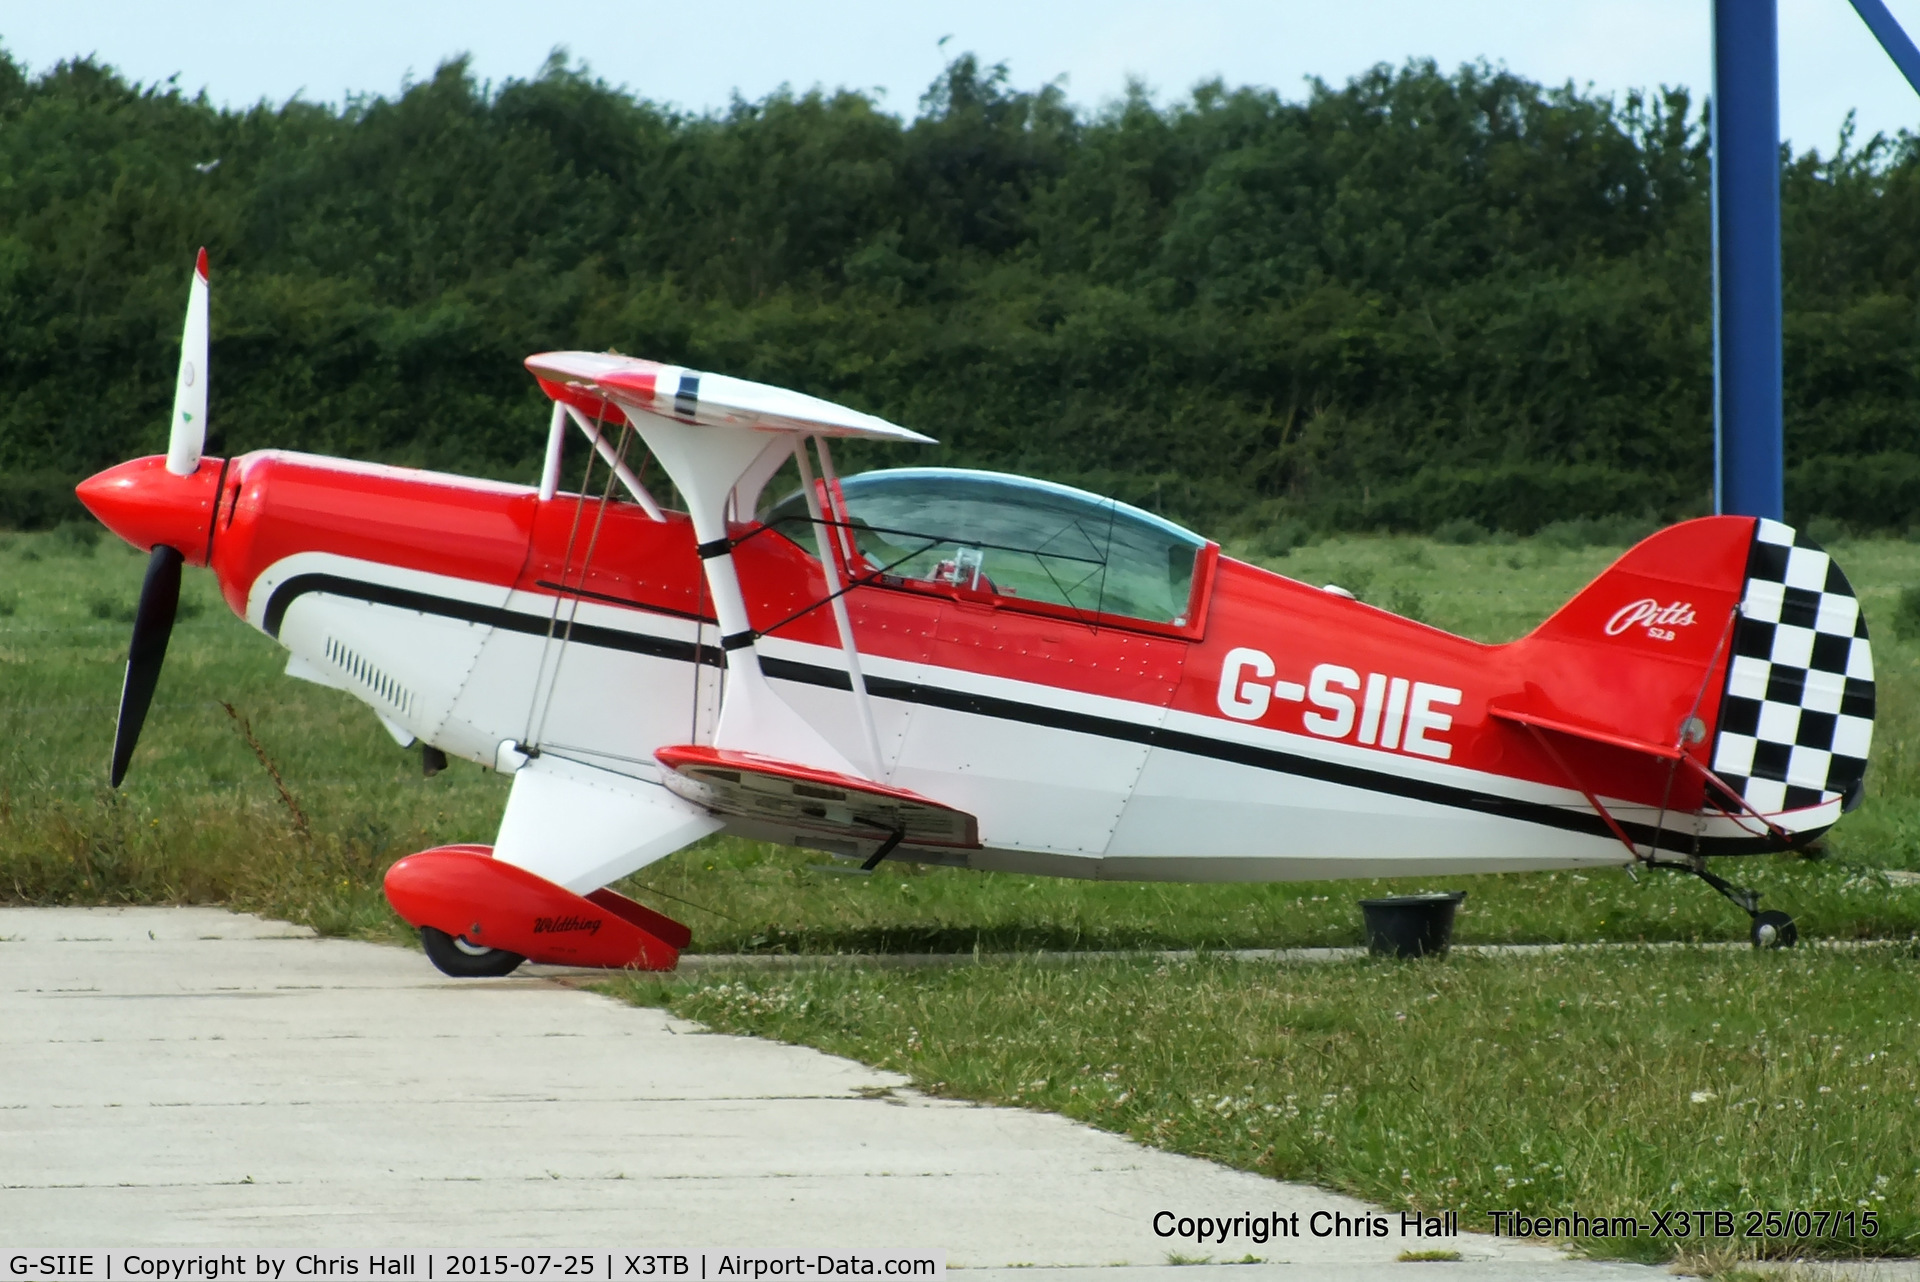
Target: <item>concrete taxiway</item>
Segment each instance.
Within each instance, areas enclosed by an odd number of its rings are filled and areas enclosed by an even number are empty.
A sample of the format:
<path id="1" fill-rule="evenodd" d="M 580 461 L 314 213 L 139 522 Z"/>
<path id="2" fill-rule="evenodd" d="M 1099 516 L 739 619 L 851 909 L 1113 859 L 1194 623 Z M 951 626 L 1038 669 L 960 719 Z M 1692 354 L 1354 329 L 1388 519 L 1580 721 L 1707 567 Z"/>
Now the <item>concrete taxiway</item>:
<path id="1" fill-rule="evenodd" d="M 1439 1268 L 1451 1279 L 1592 1279 L 1667 1276 L 1663 1270 L 1567 1261 L 1546 1247 L 1470 1234 L 1445 1242 L 1464 1262 L 1444 1266 L 1393 1262 L 1417 1240 L 1309 1238 L 1206 1248 L 1155 1235 L 1154 1214 L 1373 1212 L 1356 1200 L 1161 1152 L 1046 1114 L 927 1099 L 896 1075 L 807 1049 L 710 1033 L 655 1009 L 639 1009 L 535 975 L 495 981 L 446 981 L 417 952 L 315 937 L 306 929 L 212 909 L 0 909 L 0 1247 L 234 1246 L 264 1249 L 487 1246 L 946 1249 L 950 1266 L 1020 1277 L 1164 1279 L 1170 1256 L 1263 1257 L 1266 1264 L 1179 1271 L 1178 1279 L 1397 1278 Z"/>

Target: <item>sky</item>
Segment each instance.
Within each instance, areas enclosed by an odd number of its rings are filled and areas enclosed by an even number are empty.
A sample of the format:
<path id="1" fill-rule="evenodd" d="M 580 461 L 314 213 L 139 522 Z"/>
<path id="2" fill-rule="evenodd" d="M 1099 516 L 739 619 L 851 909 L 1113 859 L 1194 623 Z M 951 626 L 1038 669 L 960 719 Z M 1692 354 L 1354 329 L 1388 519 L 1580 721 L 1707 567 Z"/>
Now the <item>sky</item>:
<path id="1" fill-rule="evenodd" d="M 1302 97 L 1309 76 L 1337 83 L 1375 63 L 1432 57 L 1446 70 L 1479 57 L 1533 79 L 1609 92 L 1683 84 L 1703 95 L 1710 69 L 1709 0 L 1178 0 L 973 0 L 965 4 L 880 0 L 678 0 L 329 0 L 324 4 L 266 0 L 5 0 L 0 5 L 0 46 L 36 73 L 67 57 L 90 53 L 143 84 L 169 79 L 229 106 L 290 97 L 337 103 L 351 93 L 391 93 L 463 51 L 483 80 L 527 77 L 557 45 L 609 82 L 689 110 L 723 109 L 735 94 L 754 100 L 784 85 L 875 90 L 889 109 L 909 116 L 943 64 L 960 51 L 1008 65 L 1013 84 L 1028 89 L 1059 78 L 1071 101 L 1095 109 L 1139 78 L 1165 103 L 1212 76 Z M 1857 110 L 1860 135 L 1920 128 L 1920 102 L 1846 0 L 1780 0 L 1782 133 L 1801 149 L 1831 150 L 1847 111 Z M 1920 0 L 1887 0 L 1897 19 L 1920 40 Z"/>

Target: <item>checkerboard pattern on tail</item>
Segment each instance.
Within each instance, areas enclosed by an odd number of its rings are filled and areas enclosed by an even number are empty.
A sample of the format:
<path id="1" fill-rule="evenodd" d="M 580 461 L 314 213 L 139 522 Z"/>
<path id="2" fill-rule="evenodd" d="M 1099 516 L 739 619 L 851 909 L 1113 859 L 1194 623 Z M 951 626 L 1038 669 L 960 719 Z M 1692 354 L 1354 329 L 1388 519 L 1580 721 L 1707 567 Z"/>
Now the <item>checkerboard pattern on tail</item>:
<path id="1" fill-rule="evenodd" d="M 1875 699 L 1871 652 L 1865 620 L 1849 582 L 1832 558 L 1804 535 L 1781 523 L 1763 519 L 1756 523 L 1712 762 L 1712 770 L 1762 815 L 1797 810 L 1840 799 L 1849 810 L 1858 801 L 1870 745 Z"/>

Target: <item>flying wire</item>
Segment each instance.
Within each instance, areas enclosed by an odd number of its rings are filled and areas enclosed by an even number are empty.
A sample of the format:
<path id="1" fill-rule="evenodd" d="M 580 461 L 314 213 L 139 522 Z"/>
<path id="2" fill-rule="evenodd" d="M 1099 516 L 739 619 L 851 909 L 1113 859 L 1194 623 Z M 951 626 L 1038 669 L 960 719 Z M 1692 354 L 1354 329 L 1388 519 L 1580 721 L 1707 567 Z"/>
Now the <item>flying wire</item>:
<path id="1" fill-rule="evenodd" d="M 930 541 L 869 573 L 852 578 L 839 590 L 832 592 L 766 628 L 757 630 L 760 635 L 770 635 L 860 586 L 867 586 L 886 576 L 890 571 L 948 540 L 942 537 L 932 537 Z M 832 526 L 838 523 L 823 519 L 819 524 Z M 930 537 L 923 535 L 915 535 L 914 537 Z"/>
<path id="2" fill-rule="evenodd" d="M 533 740 L 535 712 L 541 701 L 541 687 L 545 678 L 547 656 L 553 641 L 559 613 L 566 590 L 566 584 L 586 495 L 589 490 L 597 451 L 589 451 L 582 479 L 579 500 L 575 505 L 559 578 L 561 593 L 555 596 L 530 697 L 525 727 L 521 741 L 523 747 Z M 596 412 L 596 426 L 604 420 L 604 400 Z"/>
<path id="3" fill-rule="evenodd" d="M 625 419 L 614 453 L 614 461 L 609 467 L 603 494 L 600 498 L 586 551 L 581 563 L 578 581 L 582 585 L 586 582 L 606 514 L 612 502 L 613 485 L 617 479 L 618 464 L 623 461 L 633 432 L 632 419 Z M 568 650 L 581 602 L 579 597 L 572 597 L 567 621 L 560 642 L 534 742 L 542 737 L 555 700 L 560 674 Z"/>
<path id="4" fill-rule="evenodd" d="M 732 915 L 697 902 L 641 883 L 629 881 L 629 885 L 638 890 L 677 902 L 731 921 L 739 921 Z"/>

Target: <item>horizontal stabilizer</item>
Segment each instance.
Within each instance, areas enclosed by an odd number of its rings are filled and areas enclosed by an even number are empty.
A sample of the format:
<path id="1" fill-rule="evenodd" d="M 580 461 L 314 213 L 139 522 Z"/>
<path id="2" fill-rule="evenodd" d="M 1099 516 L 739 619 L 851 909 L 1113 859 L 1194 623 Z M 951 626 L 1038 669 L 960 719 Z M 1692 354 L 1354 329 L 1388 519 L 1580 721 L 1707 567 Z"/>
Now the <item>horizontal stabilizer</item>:
<path id="1" fill-rule="evenodd" d="M 662 748 L 654 755 L 670 772 L 663 777 L 678 795 L 715 813 L 785 826 L 797 831 L 882 843 L 896 837 L 906 846 L 958 849 L 979 848 L 978 829 L 974 816 L 919 795 L 854 776 L 822 770 L 756 754 L 687 745 Z"/>
<path id="2" fill-rule="evenodd" d="M 1646 740 L 1637 739 L 1568 719 L 1557 719 L 1496 707 L 1488 707 L 1489 715 L 1496 719 L 1514 724 L 1565 734 L 1573 737 L 1641 753 L 1664 760 L 1676 760 L 1685 755 L 1679 745 L 1665 745 Z"/>

